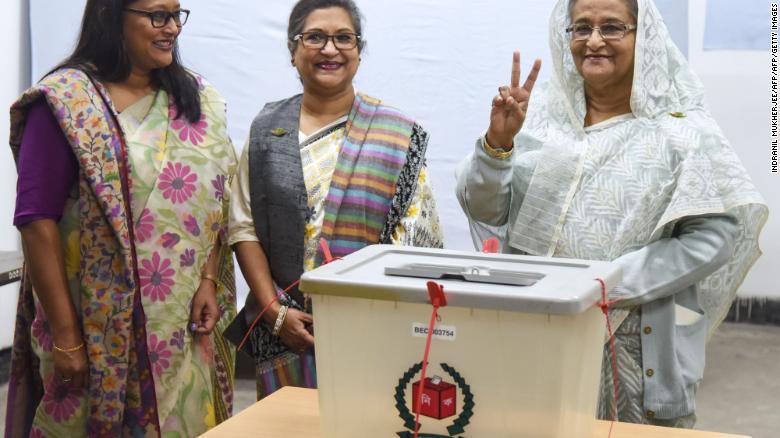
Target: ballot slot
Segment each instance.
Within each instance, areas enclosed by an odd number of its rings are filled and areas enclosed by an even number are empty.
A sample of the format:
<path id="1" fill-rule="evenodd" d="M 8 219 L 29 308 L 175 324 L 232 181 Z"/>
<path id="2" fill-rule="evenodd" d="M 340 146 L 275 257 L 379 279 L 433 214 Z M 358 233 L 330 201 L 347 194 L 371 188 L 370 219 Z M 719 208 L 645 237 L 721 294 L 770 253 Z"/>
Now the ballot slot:
<path id="1" fill-rule="evenodd" d="M 410 263 L 399 266 L 386 267 L 384 271 L 385 275 L 417 278 L 451 280 L 458 280 L 473 283 L 496 284 L 515 286 L 532 286 L 545 277 L 542 273 L 530 271 L 512 271 L 492 268 L 478 265 L 466 266 L 446 265 L 423 263 Z"/>

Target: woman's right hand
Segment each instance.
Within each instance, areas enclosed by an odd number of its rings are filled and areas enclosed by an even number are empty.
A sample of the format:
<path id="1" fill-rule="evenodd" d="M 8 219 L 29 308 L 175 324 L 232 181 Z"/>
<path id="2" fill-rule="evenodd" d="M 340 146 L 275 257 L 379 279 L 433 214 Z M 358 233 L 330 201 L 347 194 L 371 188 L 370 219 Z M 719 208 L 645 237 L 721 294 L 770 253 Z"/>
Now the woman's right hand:
<path id="1" fill-rule="evenodd" d="M 525 120 L 531 93 L 541 67 L 541 60 L 536 60 L 523 86 L 519 86 L 520 74 L 520 52 L 516 50 L 513 54 L 512 70 L 510 86 L 499 86 L 499 94 L 493 98 L 490 120 L 490 125 L 487 132 L 487 142 L 494 148 L 503 148 L 509 151 L 513 146 L 514 138 L 522 127 Z"/>
<path id="2" fill-rule="evenodd" d="M 68 350 L 81 344 L 83 346 L 75 351 L 63 352 L 53 347 L 54 370 L 56 378 L 74 388 L 87 386 L 89 369 L 86 349 L 86 345 L 83 341 L 80 333 L 62 333 L 58 336 L 54 336 L 53 340 L 54 344 L 61 349 Z"/>
<path id="3" fill-rule="evenodd" d="M 44 219 L 34 221 L 20 227 L 25 258 L 28 264 L 30 278 L 50 327 L 53 344 L 61 349 L 74 351 L 65 352 L 52 348 L 55 378 L 73 387 L 83 387 L 87 385 L 88 377 L 88 364 L 86 348 L 83 344 L 83 336 L 76 308 L 70 294 L 66 272 L 64 250 L 58 225 L 53 219 Z M 78 345 L 83 346 L 75 350 Z"/>
<path id="4" fill-rule="evenodd" d="M 314 338 L 307 328 L 307 325 L 313 324 L 313 319 L 311 315 L 289 307 L 280 331 L 279 336 L 284 344 L 293 351 L 298 353 L 306 351 L 314 346 Z"/>

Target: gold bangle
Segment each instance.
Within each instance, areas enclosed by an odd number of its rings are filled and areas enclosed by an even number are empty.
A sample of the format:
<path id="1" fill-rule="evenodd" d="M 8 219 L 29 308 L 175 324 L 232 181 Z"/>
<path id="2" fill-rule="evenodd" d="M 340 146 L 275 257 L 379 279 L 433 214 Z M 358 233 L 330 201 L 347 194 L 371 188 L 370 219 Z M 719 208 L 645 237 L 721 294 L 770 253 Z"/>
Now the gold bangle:
<path id="1" fill-rule="evenodd" d="M 490 145 L 487 139 L 487 134 L 483 138 L 484 140 L 483 145 L 486 153 L 493 158 L 504 160 L 509 158 L 513 154 L 514 148 L 514 144 L 511 149 L 507 150 L 501 149 L 502 150 L 497 149 Z"/>
<path id="2" fill-rule="evenodd" d="M 83 348 L 85 344 L 82 341 L 82 343 L 75 347 L 67 348 L 61 348 L 56 345 L 56 344 L 52 343 L 54 349 L 57 351 L 64 353 L 70 353 L 75 352 Z"/>
<path id="3" fill-rule="evenodd" d="M 213 282 L 216 287 L 219 287 L 219 282 L 216 276 L 211 274 L 205 273 L 206 272 L 202 273 L 201 278 L 205 280 L 209 280 Z"/>

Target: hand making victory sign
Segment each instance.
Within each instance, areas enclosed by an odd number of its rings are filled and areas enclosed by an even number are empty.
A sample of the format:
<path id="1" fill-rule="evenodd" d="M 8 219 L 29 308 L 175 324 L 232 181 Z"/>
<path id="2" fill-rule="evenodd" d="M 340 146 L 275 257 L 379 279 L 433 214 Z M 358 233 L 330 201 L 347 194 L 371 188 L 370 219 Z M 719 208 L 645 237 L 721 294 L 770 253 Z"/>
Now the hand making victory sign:
<path id="1" fill-rule="evenodd" d="M 513 55 L 511 81 L 509 86 L 499 86 L 499 94 L 493 98 L 490 119 L 490 125 L 487 132 L 487 141 L 492 147 L 510 150 L 513 146 L 513 140 L 522 127 L 526 117 L 530 96 L 541 67 L 541 60 L 536 60 L 524 84 L 520 88 L 520 51 L 515 51 Z"/>

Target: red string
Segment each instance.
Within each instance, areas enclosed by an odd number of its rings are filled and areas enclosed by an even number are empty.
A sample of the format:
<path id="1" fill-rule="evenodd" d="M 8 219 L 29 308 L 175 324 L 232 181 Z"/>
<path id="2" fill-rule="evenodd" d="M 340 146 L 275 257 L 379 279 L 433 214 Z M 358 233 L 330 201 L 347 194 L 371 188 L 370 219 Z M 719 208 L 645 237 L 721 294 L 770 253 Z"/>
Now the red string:
<path id="1" fill-rule="evenodd" d="M 607 290 L 605 281 L 601 278 L 595 278 L 601 284 L 602 301 L 598 304 L 606 318 L 611 354 L 611 358 L 613 373 L 613 395 L 612 418 L 608 437 L 612 436 L 613 427 L 617 419 L 618 389 L 619 380 L 615 338 L 612 329 L 611 322 L 609 318 L 609 307 L 621 301 L 620 299 L 609 301 L 607 297 Z"/>
<path id="2" fill-rule="evenodd" d="M 266 305 L 264 309 L 259 313 L 249 328 L 238 347 L 236 351 L 240 351 L 244 345 L 254 328 L 265 313 L 270 309 L 271 305 L 278 301 L 280 297 L 296 286 L 300 283 L 300 278 L 282 291 L 278 293 L 276 297 Z"/>
<path id="3" fill-rule="evenodd" d="M 438 309 L 446 305 L 446 298 L 444 295 L 443 286 L 430 280 L 427 284 L 430 298 L 433 309 L 428 329 L 422 367 L 420 384 L 418 388 L 417 400 L 416 404 L 417 408 L 415 419 L 414 438 L 418 438 L 419 428 L 419 417 L 422 410 L 422 398 L 424 390 L 427 366 L 435 324 L 437 317 Z"/>
<path id="4" fill-rule="evenodd" d="M 280 297 L 288 292 L 299 284 L 301 280 L 298 279 L 282 291 L 277 293 L 276 297 L 266 305 L 264 309 L 259 313 L 250 326 L 238 347 L 237 351 L 241 350 L 255 327 L 265 313 L 269 310 L 272 305 L 280 299 Z M 327 242 L 324 238 L 320 238 L 319 244 L 323 254 L 324 260 L 323 264 L 327 264 L 340 259 L 340 258 L 333 258 Z"/>
<path id="5" fill-rule="evenodd" d="M 421 374 L 421 382 L 418 388 L 417 401 L 416 405 L 418 409 L 416 413 L 415 420 L 414 438 L 418 438 L 419 426 L 419 417 L 422 410 L 422 399 L 425 382 L 428 360 L 436 318 L 438 310 L 438 306 L 434 305 L 428 329 L 428 333 L 425 346 L 423 362 Z"/>

